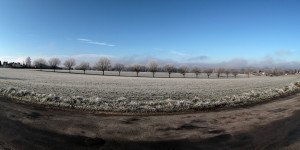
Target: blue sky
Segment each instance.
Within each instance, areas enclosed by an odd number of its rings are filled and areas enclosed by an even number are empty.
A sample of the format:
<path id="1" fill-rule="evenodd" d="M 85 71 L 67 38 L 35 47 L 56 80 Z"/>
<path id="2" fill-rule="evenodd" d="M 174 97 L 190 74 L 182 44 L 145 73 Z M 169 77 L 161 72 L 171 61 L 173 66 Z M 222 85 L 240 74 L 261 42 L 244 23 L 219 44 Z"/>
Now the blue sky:
<path id="1" fill-rule="evenodd" d="M 229 62 L 233 60 L 244 60 L 258 63 L 266 60 L 274 62 L 290 62 L 297 61 L 300 56 L 300 1 L 296 0 L 193 0 L 182 1 L 164 0 L 46 0 L 0 0 L 0 60 L 22 61 L 26 56 L 30 56 L 34 59 L 40 57 L 48 58 L 53 57 L 58 57 L 62 58 L 73 57 L 79 60 L 87 60 L 92 61 L 96 60 L 101 56 L 107 56 L 116 61 L 125 61 L 129 62 L 138 61 L 142 62 L 149 59 L 156 59 L 173 62 L 186 63 L 214 63 Z"/>

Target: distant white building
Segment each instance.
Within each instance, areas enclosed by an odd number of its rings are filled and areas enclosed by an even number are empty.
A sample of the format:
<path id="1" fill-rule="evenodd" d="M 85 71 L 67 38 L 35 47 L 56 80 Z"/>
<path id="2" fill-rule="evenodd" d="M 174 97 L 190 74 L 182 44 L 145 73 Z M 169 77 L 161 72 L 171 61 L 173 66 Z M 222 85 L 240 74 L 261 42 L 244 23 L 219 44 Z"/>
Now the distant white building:
<path id="1" fill-rule="evenodd" d="M 13 62 L 9 63 L 7 62 L 3 62 L 3 67 L 6 68 L 21 68 L 24 66 L 22 64 L 18 62 L 18 63 Z"/>

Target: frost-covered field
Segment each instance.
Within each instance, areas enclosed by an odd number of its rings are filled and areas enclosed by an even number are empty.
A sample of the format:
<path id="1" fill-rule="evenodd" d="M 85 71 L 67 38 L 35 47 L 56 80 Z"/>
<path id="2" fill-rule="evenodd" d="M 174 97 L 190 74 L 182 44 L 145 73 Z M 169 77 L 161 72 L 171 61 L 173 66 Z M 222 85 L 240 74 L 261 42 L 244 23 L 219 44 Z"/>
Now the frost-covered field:
<path id="1" fill-rule="evenodd" d="M 136 73 L 134 72 L 121 71 L 121 76 L 126 77 L 136 77 Z M 168 73 L 164 72 L 156 72 L 155 75 L 155 77 L 164 78 L 169 78 Z M 86 73 L 86 74 L 91 75 L 102 75 L 102 71 L 87 70 Z M 139 77 L 147 77 L 151 78 L 153 77 L 152 73 L 148 72 L 140 72 L 139 75 Z M 117 76 L 119 75 L 117 71 L 105 71 L 105 75 L 108 76 Z M 172 73 L 171 76 L 171 78 L 183 78 L 183 75 L 179 73 Z M 193 73 L 187 73 L 186 76 L 186 78 L 194 78 L 197 76 Z M 206 79 L 207 77 L 206 73 L 201 73 L 203 74 L 199 74 L 198 78 L 202 79 Z M 72 70 L 71 73 L 78 74 L 83 74 L 83 71 L 81 70 Z M 69 71 L 67 70 L 56 70 L 56 72 L 63 73 L 69 73 Z M 243 74 L 240 74 L 236 77 L 243 78 L 247 78 L 247 75 Z M 209 77 L 212 79 L 217 79 L 217 75 L 215 74 L 213 74 Z M 222 73 L 221 78 L 225 78 L 226 76 L 227 75 L 223 74 Z M 53 70 L 52 70 L 44 70 L 42 71 L 53 72 Z M 233 75 L 229 75 L 229 78 L 233 78 Z"/>
<path id="2" fill-rule="evenodd" d="M 240 74 L 240 78 L 218 79 L 207 79 L 203 77 L 199 79 L 191 78 L 145 78 L 92 75 L 77 74 L 46 72 L 48 71 L 30 70 L 8 69 L 0 68 L 0 90 L 2 94 L 18 98 L 23 100 L 46 104 L 72 108 L 111 111 L 158 112 L 156 111 L 168 111 L 166 112 L 194 109 L 210 108 L 222 105 L 238 105 L 238 104 L 269 99 L 290 93 L 299 90 L 297 82 L 300 76 L 294 75 L 277 77 L 253 76 L 246 78 Z M 151 73 L 142 73 L 147 74 L 151 77 Z"/>

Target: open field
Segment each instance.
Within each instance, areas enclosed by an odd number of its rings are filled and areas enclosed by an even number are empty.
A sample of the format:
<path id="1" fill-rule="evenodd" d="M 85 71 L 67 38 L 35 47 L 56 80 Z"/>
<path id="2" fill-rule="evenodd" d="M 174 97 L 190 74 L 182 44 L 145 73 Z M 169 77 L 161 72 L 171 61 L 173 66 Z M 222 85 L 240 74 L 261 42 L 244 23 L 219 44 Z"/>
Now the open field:
<path id="1" fill-rule="evenodd" d="M 194 113 L 175 115 L 162 115 L 148 116 L 132 115 L 128 116 L 124 115 L 112 115 L 90 114 L 74 111 L 64 111 L 42 107 L 41 105 L 35 105 L 19 103 L 12 99 L 8 99 L 0 96 L 0 149 L 10 150 L 22 150 L 43 149 L 47 150 L 66 149 L 123 149 L 137 150 L 164 149 L 180 150 L 187 149 L 208 149 L 212 150 L 217 149 L 222 149 L 226 150 L 233 149 L 237 150 L 252 149 L 260 150 L 264 149 L 281 150 L 299 150 L 300 146 L 300 98 L 300 94 L 290 96 L 274 100 L 267 103 L 258 104 L 250 107 L 242 107 L 217 111 Z"/>
<path id="2" fill-rule="evenodd" d="M 239 75 L 238 78 L 206 79 L 204 74 L 200 79 L 192 78 L 164 78 L 126 77 L 94 75 L 75 74 L 52 72 L 49 70 L 45 71 L 21 69 L 6 69 L 2 68 L 0 71 L 0 85 L 2 94 L 14 97 L 28 101 L 65 107 L 107 111 L 119 111 L 150 112 L 164 111 L 168 112 L 195 109 L 210 108 L 221 105 L 235 105 L 269 99 L 283 95 L 298 90 L 298 86 L 291 83 L 299 80 L 299 76 L 295 75 L 275 77 L 257 76 L 252 76 L 248 79 L 243 75 Z M 152 73 L 141 73 L 141 75 L 151 77 Z M 125 72 L 129 75 L 134 76 L 135 72 Z M 90 71 L 89 74 L 95 73 L 100 74 L 102 72 Z M 107 72 L 107 74 L 116 74 L 116 72 Z M 167 76 L 167 73 L 159 73 L 156 75 L 163 74 Z M 193 76 L 193 73 L 187 76 Z"/>
<path id="3" fill-rule="evenodd" d="M 120 76 L 125 77 L 136 77 L 136 72 L 128 71 L 122 71 L 120 74 Z M 169 78 L 169 74 L 166 72 L 155 72 L 155 77 L 158 78 Z M 140 72 L 138 75 L 138 77 L 151 78 L 153 78 L 153 76 L 152 72 Z M 86 74 L 89 75 L 102 75 L 102 71 L 90 70 L 86 70 Z M 119 76 L 119 72 L 115 71 L 105 71 L 105 76 Z M 171 73 L 171 78 L 183 78 L 183 75 L 179 73 Z M 196 78 L 196 77 L 195 73 L 186 73 L 185 78 Z M 202 79 L 206 79 L 208 78 L 206 73 L 202 73 L 200 74 L 199 74 L 198 78 Z M 85 73 L 81 70 L 71 70 L 71 73 L 76 74 L 82 74 Z M 241 78 L 246 78 L 249 77 L 245 74 L 240 74 L 236 77 Z M 69 70 L 56 70 L 56 72 L 63 73 L 69 73 Z M 212 79 L 217 79 L 217 75 L 215 74 L 211 74 L 209 78 Z M 41 71 L 49 72 L 53 72 L 53 69 L 44 69 Z M 226 74 L 222 74 L 220 78 L 226 78 Z M 230 74 L 229 77 L 230 78 L 234 78 L 234 76 Z"/>

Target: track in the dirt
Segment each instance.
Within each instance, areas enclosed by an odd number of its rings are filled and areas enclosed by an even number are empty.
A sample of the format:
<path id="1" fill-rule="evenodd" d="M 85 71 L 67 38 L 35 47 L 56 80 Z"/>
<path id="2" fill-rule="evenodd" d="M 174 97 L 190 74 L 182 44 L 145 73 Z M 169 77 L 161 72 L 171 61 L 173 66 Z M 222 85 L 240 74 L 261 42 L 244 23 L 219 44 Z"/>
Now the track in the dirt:
<path id="1" fill-rule="evenodd" d="M 0 149 L 22 149 L 26 150 L 37 149 L 280 149 L 299 142 L 300 138 L 300 108 L 299 95 L 284 99 L 286 102 L 275 101 L 274 104 L 263 104 L 266 106 L 256 106 L 249 108 L 234 110 L 230 110 L 215 112 L 166 116 L 114 116 L 98 115 L 47 109 L 41 107 L 18 103 L 12 100 L 2 97 L 0 99 Z M 267 124 L 252 125 L 256 116 L 263 121 L 267 121 Z M 291 116 L 284 116 L 290 109 L 294 109 Z M 245 127 L 244 129 L 234 130 L 234 124 L 238 127 Z M 274 122 L 267 117 L 276 118 Z M 253 111 L 259 111 L 256 113 L 245 113 Z M 262 113 L 266 111 L 266 115 L 258 115 Z M 239 125 L 233 121 L 240 121 Z M 290 108 L 292 104 L 295 108 Z M 278 109 L 277 106 L 283 106 Z M 244 122 L 240 120 L 244 118 Z M 252 123 L 250 127 L 247 126 Z"/>

